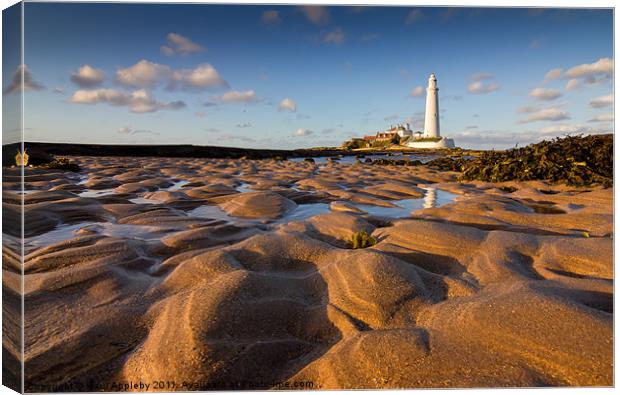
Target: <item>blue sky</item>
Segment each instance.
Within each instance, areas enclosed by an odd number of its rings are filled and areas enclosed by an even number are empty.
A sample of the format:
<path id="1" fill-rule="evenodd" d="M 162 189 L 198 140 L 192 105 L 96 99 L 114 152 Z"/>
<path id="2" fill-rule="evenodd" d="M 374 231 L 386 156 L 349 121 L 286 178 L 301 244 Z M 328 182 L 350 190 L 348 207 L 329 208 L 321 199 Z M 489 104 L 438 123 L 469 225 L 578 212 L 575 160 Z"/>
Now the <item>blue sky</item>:
<path id="1" fill-rule="evenodd" d="M 611 10 L 369 7 L 335 7 L 121 4 L 75 4 L 25 3 L 25 66 L 32 85 L 26 84 L 26 141 L 132 144 L 183 144 L 286 148 L 338 145 L 349 137 L 373 133 L 398 122 L 410 122 L 417 131 L 423 126 L 424 87 L 431 71 L 438 76 L 442 135 L 453 137 L 460 146 L 471 148 L 503 148 L 577 131 L 586 133 L 609 132 L 613 129 L 613 18 Z M 3 97 L 17 96 L 11 82 L 19 61 L 4 55 Z M 8 119 L 2 128 L 11 129 Z"/>

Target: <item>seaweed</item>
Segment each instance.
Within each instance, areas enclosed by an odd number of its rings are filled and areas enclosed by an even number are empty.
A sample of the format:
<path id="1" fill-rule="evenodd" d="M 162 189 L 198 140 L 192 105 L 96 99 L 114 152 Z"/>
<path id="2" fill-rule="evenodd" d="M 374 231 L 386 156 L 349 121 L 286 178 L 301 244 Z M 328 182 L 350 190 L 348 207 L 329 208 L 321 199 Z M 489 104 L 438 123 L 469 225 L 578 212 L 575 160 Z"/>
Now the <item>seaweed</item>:
<path id="1" fill-rule="evenodd" d="M 76 163 L 72 163 L 68 158 L 58 158 L 49 163 L 41 166 L 41 168 L 54 169 L 62 170 L 66 170 L 74 172 L 80 172 L 80 167 Z"/>
<path id="2" fill-rule="evenodd" d="M 418 166 L 423 164 L 421 161 L 417 160 L 395 159 L 390 159 L 380 158 L 373 160 L 368 161 L 371 158 L 366 158 L 366 163 L 371 163 L 374 165 L 381 165 L 385 166 L 389 165 L 402 166 Z"/>
<path id="3" fill-rule="evenodd" d="M 540 180 L 544 180 L 556 183 L 564 182 L 569 185 L 582 186 L 599 183 L 606 187 L 613 186 L 613 135 L 596 135 L 584 136 L 580 135 L 559 138 L 501 152 L 494 151 L 486 152 L 477 158 L 465 161 L 461 166 L 461 180 L 478 180 L 491 182 Z M 457 160 L 452 168 L 458 167 Z"/>
<path id="4" fill-rule="evenodd" d="M 360 231 L 353 234 L 348 244 L 349 248 L 354 249 L 366 248 L 375 245 L 377 241 L 374 237 L 370 236 L 366 231 Z"/>
<path id="5" fill-rule="evenodd" d="M 442 158 L 437 158 L 430 161 L 426 164 L 430 167 L 438 170 L 449 171 L 453 171 L 462 172 L 463 168 L 468 161 L 468 160 L 464 158 L 460 158 L 440 157 Z"/>

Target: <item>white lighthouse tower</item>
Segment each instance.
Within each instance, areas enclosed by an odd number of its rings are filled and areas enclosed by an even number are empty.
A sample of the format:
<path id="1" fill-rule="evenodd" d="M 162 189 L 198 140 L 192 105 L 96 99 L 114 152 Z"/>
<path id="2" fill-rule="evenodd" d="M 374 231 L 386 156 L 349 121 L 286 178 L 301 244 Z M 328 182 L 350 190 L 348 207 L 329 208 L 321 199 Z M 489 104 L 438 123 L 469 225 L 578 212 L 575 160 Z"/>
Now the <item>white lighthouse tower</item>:
<path id="1" fill-rule="evenodd" d="M 440 136 L 439 115 L 439 102 L 437 82 L 435 74 L 430 74 L 428 81 L 426 101 L 426 108 L 425 113 L 424 128 L 423 132 L 416 132 L 413 139 L 407 142 L 406 146 L 414 148 L 439 149 L 444 148 L 455 148 L 454 139 Z"/>
<path id="2" fill-rule="evenodd" d="M 437 80 L 434 74 L 431 74 L 428 80 L 428 83 L 426 99 L 426 107 L 424 127 L 424 137 L 432 138 L 436 138 L 440 137 L 439 117 L 438 98 L 438 93 Z"/>

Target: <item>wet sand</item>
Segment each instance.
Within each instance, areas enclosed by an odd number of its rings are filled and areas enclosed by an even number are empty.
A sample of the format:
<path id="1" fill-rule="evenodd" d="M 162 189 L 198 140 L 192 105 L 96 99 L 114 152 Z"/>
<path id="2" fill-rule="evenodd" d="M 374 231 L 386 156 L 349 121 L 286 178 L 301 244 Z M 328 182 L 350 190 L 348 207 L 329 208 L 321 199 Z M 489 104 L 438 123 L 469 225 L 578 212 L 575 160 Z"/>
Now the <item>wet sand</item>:
<path id="1" fill-rule="evenodd" d="M 25 192 L 25 367 L 27 391 L 45 390 L 60 385 L 82 384 L 81 390 L 111 390 L 110 383 L 143 382 L 175 382 L 162 390 L 269 388 L 278 382 L 311 383 L 313 389 L 554 386 L 609 386 L 613 384 L 613 190 L 599 187 L 579 188 L 536 182 L 456 183 L 456 173 L 435 171 L 423 166 L 376 166 L 364 164 L 258 160 L 74 157 L 83 170 L 79 173 L 26 168 Z M 18 170 L 5 168 L 3 178 L 3 268 L 5 296 L 18 299 L 20 194 Z M 347 249 L 347 239 L 363 229 L 377 239 L 377 245 L 363 249 Z M 17 312 L 5 303 L 5 327 L 16 329 Z M 4 354 L 17 358 L 18 349 L 10 338 L 3 339 Z"/>

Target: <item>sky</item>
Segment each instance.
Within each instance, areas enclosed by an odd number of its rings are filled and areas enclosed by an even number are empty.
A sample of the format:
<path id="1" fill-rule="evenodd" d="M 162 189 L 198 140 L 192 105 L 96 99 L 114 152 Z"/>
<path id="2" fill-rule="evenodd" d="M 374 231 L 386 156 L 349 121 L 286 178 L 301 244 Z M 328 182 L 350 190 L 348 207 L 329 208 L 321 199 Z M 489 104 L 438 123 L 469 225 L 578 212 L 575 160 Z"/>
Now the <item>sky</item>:
<path id="1" fill-rule="evenodd" d="M 397 123 L 411 123 L 413 131 L 423 129 L 426 84 L 430 73 L 435 73 L 438 80 L 441 135 L 454 138 L 456 145 L 466 148 L 508 148 L 572 133 L 609 133 L 613 131 L 613 15 L 611 9 L 443 8 L 405 7 L 203 5 L 197 4 L 26 3 L 24 9 L 24 66 L 16 55 L 15 24 L 7 23 L 10 11 L 4 11 L 3 68 L 3 96 L 5 109 L 15 108 L 22 87 L 25 91 L 24 133 L 26 141 L 116 144 L 185 144 L 287 149 L 322 146 L 337 146 L 351 137 L 373 134 Z M 3 144 L 11 141 L 19 128 L 18 117 L 5 117 L 3 121 Z M 24 87 L 21 82 L 19 70 L 24 70 Z"/>

